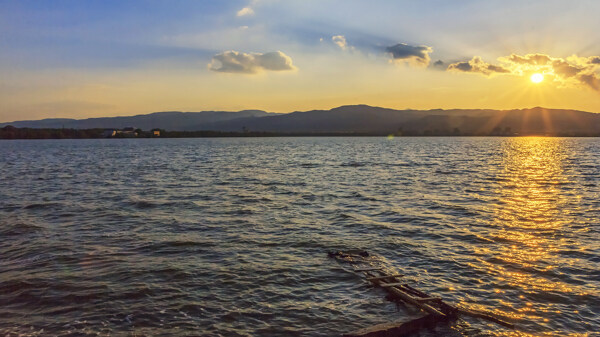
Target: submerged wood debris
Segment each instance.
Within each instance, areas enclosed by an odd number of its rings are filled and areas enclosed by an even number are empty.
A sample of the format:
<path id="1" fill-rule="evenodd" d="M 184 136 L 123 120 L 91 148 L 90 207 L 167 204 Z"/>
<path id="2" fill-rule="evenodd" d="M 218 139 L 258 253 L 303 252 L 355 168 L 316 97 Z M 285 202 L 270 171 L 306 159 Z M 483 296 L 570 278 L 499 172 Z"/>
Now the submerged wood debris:
<path id="1" fill-rule="evenodd" d="M 363 274 L 366 280 L 375 286 L 384 289 L 388 294 L 388 298 L 415 306 L 425 312 L 424 316 L 409 321 L 393 322 L 381 324 L 351 332 L 343 335 L 345 337 L 395 337 L 406 336 L 427 327 L 431 327 L 441 323 L 456 320 L 460 314 L 484 319 L 512 329 L 514 325 L 490 313 L 457 307 L 444 302 L 440 297 L 431 296 L 417 289 L 402 281 L 403 274 L 385 272 L 384 267 L 374 264 L 369 253 L 363 250 L 341 251 L 329 252 L 329 256 L 340 262 L 351 264 L 354 272 Z"/>

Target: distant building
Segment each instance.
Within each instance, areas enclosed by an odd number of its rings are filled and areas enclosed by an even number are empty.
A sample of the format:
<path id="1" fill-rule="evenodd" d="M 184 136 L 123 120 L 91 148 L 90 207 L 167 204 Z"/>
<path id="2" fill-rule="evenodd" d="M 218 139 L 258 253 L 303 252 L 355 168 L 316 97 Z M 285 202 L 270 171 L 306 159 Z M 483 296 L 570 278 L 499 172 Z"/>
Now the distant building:
<path id="1" fill-rule="evenodd" d="M 104 138 L 108 138 L 116 136 L 117 132 L 116 130 L 110 129 L 105 129 L 102 134 L 103 139 Z"/>
<path id="2" fill-rule="evenodd" d="M 160 137 L 160 130 L 153 130 L 152 133 L 153 136 L 156 137 Z"/>
<path id="3" fill-rule="evenodd" d="M 126 138 L 137 137 L 138 135 L 135 128 L 133 127 L 126 127 L 121 130 L 107 129 L 104 130 L 102 134 L 103 137 L 106 138 L 116 137 L 121 138 Z"/>
<path id="4" fill-rule="evenodd" d="M 126 138 L 133 137 L 137 137 L 138 135 L 138 133 L 134 130 L 136 130 L 135 127 L 126 127 L 121 130 L 117 131 L 117 135 L 119 135 L 119 137 L 128 137 Z"/>

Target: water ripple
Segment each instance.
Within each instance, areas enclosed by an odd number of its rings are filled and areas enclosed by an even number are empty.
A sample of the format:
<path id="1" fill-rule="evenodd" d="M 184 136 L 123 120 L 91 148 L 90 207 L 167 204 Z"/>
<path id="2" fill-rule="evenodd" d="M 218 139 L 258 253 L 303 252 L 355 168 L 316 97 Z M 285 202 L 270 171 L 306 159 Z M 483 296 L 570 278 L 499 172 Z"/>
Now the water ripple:
<path id="1" fill-rule="evenodd" d="M 418 287 L 458 304 L 492 311 L 512 319 L 519 327 L 515 333 L 470 318 L 423 332 L 422 336 L 590 335 L 600 330 L 600 271 L 600 189 L 596 181 L 600 174 L 600 147 L 595 139 L 573 138 L 333 138 L 48 140 L 40 141 L 2 141 L 0 154 L 0 334 L 8 336 L 191 336 L 334 336 L 353 329 L 418 315 L 416 310 L 386 301 L 382 292 L 369 286 L 326 256 L 325 251 L 358 247 L 374 252 L 391 269 L 405 273 Z"/>

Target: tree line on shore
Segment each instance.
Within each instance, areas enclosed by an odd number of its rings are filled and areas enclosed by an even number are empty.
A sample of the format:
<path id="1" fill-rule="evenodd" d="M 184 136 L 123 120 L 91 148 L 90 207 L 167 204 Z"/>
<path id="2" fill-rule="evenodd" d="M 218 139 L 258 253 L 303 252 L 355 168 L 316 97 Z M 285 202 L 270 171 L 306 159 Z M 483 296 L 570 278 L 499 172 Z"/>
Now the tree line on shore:
<path id="1" fill-rule="evenodd" d="M 517 134 L 511 131 L 510 127 L 496 128 L 490 133 L 485 134 L 461 132 L 457 127 L 451 130 L 428 129 L 422 130 L 404 130 L 400 128 L 395 132 L 391 133 L 371 132 L 269 132 L 244 130 L 240 131 L 212 131 L 208 130 L 194 131 L 168 131 L 160 129 L 154 129 L 150 131 L 136 130 L 134 134 L 117 134 L 106 137 L 106 129 L 82 129 L 62 128 L 58 129 L 44 128 L 17 128 L 9 125 L 0 129 L 0 139 L 86 139 L 109 138 L 191 138 L 214 137 L 270 137 L 293 136 L 301 137 L 320 136 L 392 136 L 396 137 L 407 136 L 535 136 L 591 136 L 598 137 L 600 134 L 574 133 L 539 134 Z"/>

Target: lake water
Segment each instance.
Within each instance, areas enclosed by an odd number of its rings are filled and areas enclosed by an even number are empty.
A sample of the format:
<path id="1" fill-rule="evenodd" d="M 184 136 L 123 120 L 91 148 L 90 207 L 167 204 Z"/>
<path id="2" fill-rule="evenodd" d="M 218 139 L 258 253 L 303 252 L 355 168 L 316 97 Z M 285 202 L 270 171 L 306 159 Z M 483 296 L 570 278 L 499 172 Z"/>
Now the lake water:
<path id="1" fill-rule="evenodd" d="M 326 251 L 361 247 L 376 255 L 389 267 L 408 275 L 414 286 L 454 303 L 503 315 L 518 326 L 516 332 L 470 317 L 423 332 L 422 336 L 456 336 L 595 335 L 600 329 L 600 141 L 592 138 L 337 138 L 132 139 L 0 141 L 0 336 L 336 336 L 355 329 L 416 315 L 415 310 L 386 301 L 382 289 L 372 288 L 345 266 L 327 257 Z"/>

